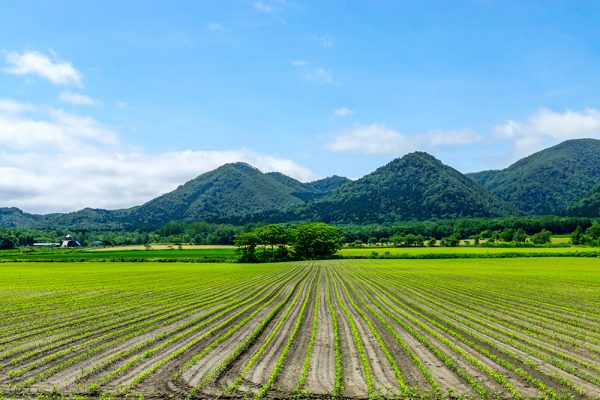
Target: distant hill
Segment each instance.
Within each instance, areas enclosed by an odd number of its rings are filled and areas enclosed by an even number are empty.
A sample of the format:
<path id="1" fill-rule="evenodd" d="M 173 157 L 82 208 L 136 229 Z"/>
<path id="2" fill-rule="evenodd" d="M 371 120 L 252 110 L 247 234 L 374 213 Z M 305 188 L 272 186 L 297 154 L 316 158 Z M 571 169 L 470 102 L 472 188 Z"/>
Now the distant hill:
<path id="1" fill-rule="evenodd" d="M 311 182 L 305 184 L 312 188 L 321 192 L 326 193 L 332 191 L 349 182 L 353 182 L 350 179 L 336 175 Z"/>
<path id="2" fill-rule="evenodd" d="M 8 208 L 0 208 L 0 227 L 28 227 L 35 226 L 44 219 L 44 216 L 37 215 L 31 214 L 26 213 L 19 209 L 14 207 Z"/>
<path id="3" fill-rule="evenodd" d="M 485 191 L 482 187 L 454 169 L 442 163 L 427 153 L 415 152 L 395 160 L 360 179 L 345 184 L 309 206 L 308 217 L 312 219 L 320 219 L 333 222 L 352 222 L 357 223 L 395 221 L 418 219 L 466 217 L 484 217 L 508 215 L 511 211 L 509 206 Z"/>
<path id="4" fill-rule="evenodd" d="M 305 201 L 309 201 L 321 197 L 326 194 L 344 184 L 351 181 L 350 179 L 336 175 L 311 182 L 307 183 L 304 183 L 279 172 L 268 172 L 267 175 L 273 178 L 289 188 L 291 190 L 291 194 Z"/>
<path id="5" fill-rule="evenodd" d="M 278 179 L 259 170 L 245 163 L 233 163 L 224 165 L 214 170 L 201 175 L 170 192 L 132 209 L 124 215 L 130 224 L 138 226 L 157 225 L 173 220 L 181 220 L 185 221 L 200 220 L 215 221 L 235 217 L 241 217 L 269 210 L 299 206 L 305 202 L 292 194 L 292 189 Z"/>
<path id="6" fill-rule="evenodd" d="M 567 210 L 566 214 L 570 216 L 579 217 L 585 217 L 596 218 L 600 217 L 600 183 L 594 187 L 590 193 L 581 199 L 574 205 Z"/>
<path id="7" fill-rule="evenodd" d="M 479 172 L 467 175 L 492 193 L 526 213 L 532 215 L 562 214 L 588 193 L 600 180 L 600 140 L 590 139 L 569 140 L 531 155 L 520 160 L 503 170 Z"/>

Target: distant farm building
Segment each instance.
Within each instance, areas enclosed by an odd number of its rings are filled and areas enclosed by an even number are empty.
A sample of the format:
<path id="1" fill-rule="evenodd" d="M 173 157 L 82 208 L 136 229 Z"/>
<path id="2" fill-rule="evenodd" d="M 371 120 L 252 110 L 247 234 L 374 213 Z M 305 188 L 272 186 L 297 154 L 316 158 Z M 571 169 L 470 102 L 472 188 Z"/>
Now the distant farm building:
<path id="1" fill-rule="evenodd" d="M 100 241 L 93 241 L 89 243 L 89 247 L 103 247 L 105 245 L 104 242 Z"/>
<path id="2" fill-rule="evenodd" d="M 55 243 L 45 242 L 43 243 L 33 243 L 33 246 L 35 247 L 50 248 L 57 247 L 61 244 L 59 243 Z"/>
<path id="3" fill-rule="evenodd" d="M 81 246 L 81 244 L 73 239 L 73 237 L 69 234 L 67 234 L 61 243 L 60 247 L 63 248 L 72 247 L 76 247 Z"/>

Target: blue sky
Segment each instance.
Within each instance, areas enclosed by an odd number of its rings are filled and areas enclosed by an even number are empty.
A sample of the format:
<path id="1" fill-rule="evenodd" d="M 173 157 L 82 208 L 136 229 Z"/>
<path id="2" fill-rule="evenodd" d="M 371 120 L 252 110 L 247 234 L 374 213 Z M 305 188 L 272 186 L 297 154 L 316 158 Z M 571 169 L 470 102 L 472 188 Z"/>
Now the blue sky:
<path id="1" fill-rule="evenodd" d="M 415 150 L 424 150 L 463 172 L 505 167 L 518 158 L 570 138 L 600 137 L 600 3 L 593 1 L 290 1 L 285 0 L 239 1 L 6 1 L 0 2 L 0 206 L 16 206 L 32 212 L 67 211 L 86 207 L 120 208 L 141 203 L 225 162 L 246 161 L 265 171 L 278 170 L 305 181 L 334 174 L 356 178 L 397 157 Z"/>

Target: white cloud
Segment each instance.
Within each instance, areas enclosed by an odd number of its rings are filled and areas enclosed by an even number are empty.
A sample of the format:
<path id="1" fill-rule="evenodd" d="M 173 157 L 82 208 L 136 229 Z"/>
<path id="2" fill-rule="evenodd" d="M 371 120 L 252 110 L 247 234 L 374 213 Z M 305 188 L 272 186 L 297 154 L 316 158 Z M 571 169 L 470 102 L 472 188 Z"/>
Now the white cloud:
<path id="1" fill-rule="evenodd" d="M 91 117 L 84 117 L 69 113 L 60 109 L 36 109 L 35 115 L 28 115 L 0 113 L 0 148 L 4 148 L 20 150 L 43 149 L 47 151 L 72 151 L 99 145 L 114 145 L 119 143 L 118 135 L 100 124 Z"/>
<path id="2" fill-rule="evenodd" d="M 0 114 L 20 114 L 28 111 L 32 111 L 34 108 L 34 106 L 28 103 L 23 103 L 19 102 L 9 99 L 0 99 Z"/>
<path id="3" fill-rule="evenodd" d="M 128 108 L 128 103 L 124 101 L 120 100 L 116 100 L 116 104 L 117 108 L 121 109 L 125 109 Z"/>
<path id="4" fill-rule="evenodd" d="M 600 111 L 593 109 L 586 109 L 580 112 L 569 110 L 561 113 L 546 109 L 541 109 L 524 121 L 516 121 L 510 120 L 493 128 L 497 139 L 511 141 L 513 148 L 513 159 L 519 158 L 566 140 L 585 137 L 600 139 Z"/>
<path id="5" fill-rule="evenodd" d="M 342 107 L 335 110 L 334 111 L 334 115 L 337 117 L 345 117 L 350 115 L 353 114 L 353 111 L 345 107 Z"/>
<path id="6" fill-rule="evenodd" d="M 600 111 L 595 109 L 586 109 L 582 111 L 568 110 L 564 112 L 558 112 L 547 109 L 541 109 L 522 121 L 510 120 L 479 133 L 470 129 L 442 130 L 434 130 L 411 135 L 399 132 L 383 124 L 357 125 L 336 134 L 326 146 L 330 151 L 363 154 L 402 154 L 412 151 L 420 150 L 427 151 L 444 147 L 468 146 L 477 143 L 481 144 L 476 153 L 465 150 L 460 156 L 458 163 L 470 158 L 485 163 L 481 168 L 503 168 L 521 158 L 569 139 L 588 138 L 600 139 Z"/>
<path id="7" fill-rule="evenodd" d="M 207 29 L 213 31 L 224 31 L 224 28 L 221 23 L 212 22 L 207 25 Z"/>
<path id="8" fill-rule="evenodd" d="M 480 140 L 480 136 L 470 130 L 444 131 L 431 131 L 426 133 L 413 135 L 407 135 L 399 132 L 382 124 L 372 124 L 368 125 L 357 125 L 350 129 L 342 132 L 335 136 L 332 142 L 326 146 L 331 150 L 337 152 L 346 152 L 368 154 L 402 154 L 413 151 L 435 147 L 464 145 L 474 143 Z"/>
<path id="9" fill-rule="evenodd" d="M 75 105 L 80 105 L 91 106 L 97 104 L 93 99 L 86 95 L 78 93 L 64 91 L 59 94 L 59 99 L 63 102 Z"/>
<path id="10" fill-rule="evenodd" d="M 56 55 L 52 53 L 52 58 L 38 52 L 33 51 L 20 53 L 12 51 L 5 52 L 5 57 L 6 63 L 10 65 L 2 70 L 11 74 L 22 75 L 33 74 L 44 78 L 56 85 L 75 85 L 81 87 L 83 78 L 82 74 L 73 67 L 71 63 L 64 61 L 60 61 Z"/>
<path id="11" fill-rule="evenodd" d="M 241 161 L 246 162 L 264 171 L 278 171 L 304 181 L 318 178 L 313 172 L 291 160 L 257 152 L 249 149 L 238 149 L 219 151 L 184 151 L 153 153 L 131 150 L 122 144 L 118 134 L 92 118 L 69 113 L 62 110 L 2 100 L 0 106 L 0 206 L 16 206 L 31 212 L 60 212 L 77 210 L 85 207 L 112 208 L 128 207 L 141 204 L 160 194 L 173 190 L 179 185 L 225 163 Z"/>

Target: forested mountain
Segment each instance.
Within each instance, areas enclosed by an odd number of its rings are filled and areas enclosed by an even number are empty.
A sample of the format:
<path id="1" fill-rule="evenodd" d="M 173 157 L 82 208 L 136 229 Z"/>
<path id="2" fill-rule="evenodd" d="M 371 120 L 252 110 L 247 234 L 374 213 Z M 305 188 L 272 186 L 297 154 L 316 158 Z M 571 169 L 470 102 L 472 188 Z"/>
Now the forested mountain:
<path id="1" fill-rule="evenodd" d="M 316 192 L 312 188 L 308 187 L 307 184 L 303 183 L 296 179 L 279 172 L 267 172 L 265 175 L 269 176 L 276 180 L 287 187 L 293 192 Z"/>
<path id="2" fill-rule="evenodd" d="M 510 207 L 488 193 L 480 186 L 456 170 L 442 163 L 427 153 L 415 152 L 395 160 L 360 179 L 346 184 L 308 206 L 307 219 L 318 219 L 333 222 L 351 222 L 355 223 L 397 221 L 413 219 L 450 218 L 470 216 L 481 217 L 507 215 L 511 213 Z"/>
<path id="3" fill-rule="evenodd" d="M 304 183 L 278 172 L 265 173 L 245 163 L 227 164 L 203 174 L 179 187 L 140 206 L 119 210 L 86 209 L 66 214 L 35 215 L 26 213 L 16 208 L 0 208 L 0 227 L 59 227 L 82 230 L 91 229 L 124 229 L 156 227 L 170 221 L 205 221 L 240 225 L 250 222 L 323 221 L 338 223 L 385 223 L 439 218 L 484 217 L 515 215 L 547 215 L 599 216 L 600 192 L 600 140 L 582 139 L 567 141 L 523 159 L 503 170 L 478 172 L 467 176 L 444 164 L 427 153 L 416 152 L 397 159 L 356 181 L 336 175 L 312 182 Z"/>
<path id="4" fill-rule="evenodd" d="M 251 214 L 270 210 L 303 205 L 304 201 L 292 194 L 292 189 L 273 177 L 245 163 L 233 163 L 224 165 L 214 170 L 203 174 L 179 187 L 173 191 L 158 197 L 140 206 L 130 210 L 127 216 L 128 222 L 134 225 L 157 225 L 173 220 L 191 221 L 196 220 L 216 221 L 233 217 L 243 217 Z"/>
<path id="5" fill-rule="evenodd" d="M 28 227 L 35 226 L 41 222 L 45 217 L 40 215 L 35 215 L 26 213 L 19 209 L 14 207 L 7 207 L 3 208 L 0 208 L 0 227 Z"/>
<path id="6" fill-rule="evenodd" d="M 485 171 L 468 175 L 492 193 L 526 213 L 532 215 L 540 215 L 561 214 L 587 194 L 600 180 L 600 140 L 590 139 L 579 139 L 567 141 L 536 153 L 518 161 L 505 169 L 496 171 Z"/>
<path id="7" fill-rule="evenodd" d="M 311 182 L 304 183 L 279 172 L 268 172 L 267 175 L 273 178 L 286 186 L 291 190 L 291 194 L 303 200 L 308 201 L 318 198 L 336 189 L 347 182 L 351 182 L 350 179 L 336 175 Z"/>
<path id="8" fill-rule="evenodd" d="M 321 192 L 326 193 L 336 189 L 345 184 L 352 181 L 350 179 L 336 175 L 307 183 L 306 185 L 312 188 Z"/>
<path id="9" fill-rule="evenodd" d="M 583 217 L 587 217 L 596 218 L 600 217 L 600 183 L 595 186 L 589 194 L 584 197 L 568 210 L 566 214 L 570 216 Z"/>

